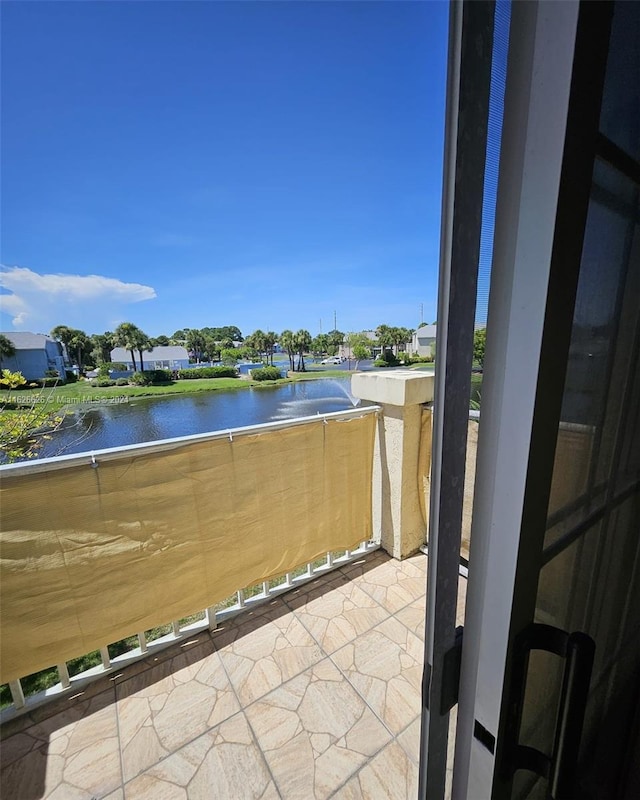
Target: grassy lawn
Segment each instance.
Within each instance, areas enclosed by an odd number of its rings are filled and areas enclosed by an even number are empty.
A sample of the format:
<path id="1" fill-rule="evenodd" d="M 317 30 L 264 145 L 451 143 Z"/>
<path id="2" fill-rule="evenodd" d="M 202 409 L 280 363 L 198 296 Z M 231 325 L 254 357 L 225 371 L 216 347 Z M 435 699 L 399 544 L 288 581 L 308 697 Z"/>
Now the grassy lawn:
<path id="1" fill-rule="evenodd" d="M 89 381 L 80 381 L 52 388 L 38 389 L 0 390 L 0 403 L 10 403 L 23 406 L 31 404 L 37 395 L 39 405 L 44 402 L 48 410 L 55 411 L 68 404 L 73 405 L 83 402 L 91 403 L 104 399 L 127 397 L 147 397 L 196 393 L 223 390 L 238 390 L 247 388 L 280 385 L 284 383 L 332 377 L 344 377 L 347 373 L 343 370 L 334 370 L 318 368 L 275 381 L 259 382 L 244 378 L 210 378 L 178 380 L 159 385 L 147 386 L 126 386 L 92 387 Z"/>
<path id="2" fill-rule="evenodd" d="M 481 394 L 483 374 L 475 373 L 471 375 L 471 402 L 475 404 L 479 407 L 481 400 Z"/>
<path id="3" fill-rule="evenodd" d="M 426 362 L 422 363 L 418 362 L 418 363 L 411 364 L 406 368 L 413 370 L 422 370 L 430 372 L 435 372 L 435 362 Z"/>

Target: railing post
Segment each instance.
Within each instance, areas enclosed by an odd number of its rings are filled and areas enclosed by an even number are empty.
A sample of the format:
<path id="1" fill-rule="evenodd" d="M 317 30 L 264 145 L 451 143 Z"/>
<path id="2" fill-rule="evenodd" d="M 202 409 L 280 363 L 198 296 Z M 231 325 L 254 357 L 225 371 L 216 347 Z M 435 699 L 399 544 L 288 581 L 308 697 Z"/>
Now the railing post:
<path id="1" fill-rule="evenodd" d="M 111 667 L 111 661 L 109 653 L 107 646 L 100 648 L 100 652 L 102 664 L 104 670 L 109 670 Z"/>
<path id="2" fill-rule="evenodd" d="M 62 688 L 65 689 L 70 687 L 70 678 L 66 662 L 62 662 L 61 664 L 57 665 L 57 669 L 60 683 Z"/>
<path id="3" fill-rule="evenodd" d="M 21 683 L 19 679 L 18 680 L 10 681 L 9 686 L 14 706 L 17 709 L 23 708 L 25 705 L 25 700 L 23 691 Z"/>
<path id="4" fill-rule="evenodd" d="M 374 524 L 374 539 L 379 540 L 383 549 L 395 558 L 402 559 L 414 554 L 425 541 L 427 528 L 428 492 L 431 458 L 431 409 L 426 405 L 433 401 L 434 375 L 409 370 L 395 370 L 353 374 L 351 381 L 351 392 L 355 397 L 374 402 L 382 407 L 374 456 L 373 518 Z"/>

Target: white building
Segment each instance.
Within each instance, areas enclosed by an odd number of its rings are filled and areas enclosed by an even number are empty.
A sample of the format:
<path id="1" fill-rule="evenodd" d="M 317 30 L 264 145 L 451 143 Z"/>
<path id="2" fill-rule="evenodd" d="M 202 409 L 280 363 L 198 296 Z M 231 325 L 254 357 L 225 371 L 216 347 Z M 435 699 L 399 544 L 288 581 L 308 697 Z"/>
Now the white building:
<path id="1" fill-rule="evenodd" d="M 189 357 L 186 348 L 179 346 L 158 346 L 142 351 L 144 369 L 169 369 L 173 370 L 187 368 L 189 364 Z M 134 349 L 135 359 L 135 367 L 132 360 L 131 353 L 127 348 L 118 347 L 111 350 L 111 361 L 115 363 L 124 363 L 128 370 L 140 369 L 139 355 L 138 351 Z"/>

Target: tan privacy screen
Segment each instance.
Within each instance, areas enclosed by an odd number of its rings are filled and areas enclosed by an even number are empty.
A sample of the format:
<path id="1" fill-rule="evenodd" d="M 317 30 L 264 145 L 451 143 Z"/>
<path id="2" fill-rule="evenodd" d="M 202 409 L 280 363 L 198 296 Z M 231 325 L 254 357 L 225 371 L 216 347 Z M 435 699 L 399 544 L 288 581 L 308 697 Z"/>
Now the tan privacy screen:
<path id="1" fill-rule="evenodd" d="M 1 683 L 94 650 L 109 643 L 206 608 L 242 588 L 284 573 L 329 551 L 349 548 L 371 537 L 371 491 L 375 414 L 368 414 L 355 419 L 320 421 L 275 431 L 183 445 L 162 452 L 140 453 L 88 464 L 14 476 L 4 473 L 1 489 Z"/>

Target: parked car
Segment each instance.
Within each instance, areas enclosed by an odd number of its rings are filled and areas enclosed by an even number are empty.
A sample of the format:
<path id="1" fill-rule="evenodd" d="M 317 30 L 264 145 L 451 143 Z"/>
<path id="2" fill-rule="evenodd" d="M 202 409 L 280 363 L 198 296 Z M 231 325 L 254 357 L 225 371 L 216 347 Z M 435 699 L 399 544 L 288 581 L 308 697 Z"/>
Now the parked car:
<path id="1" fill-rule="evenodd" d="M 323 365 L 338 365 L 342 363 L 342 359 L 338 356 L 331 356 L 324 359 L 320 362 Z"/>

